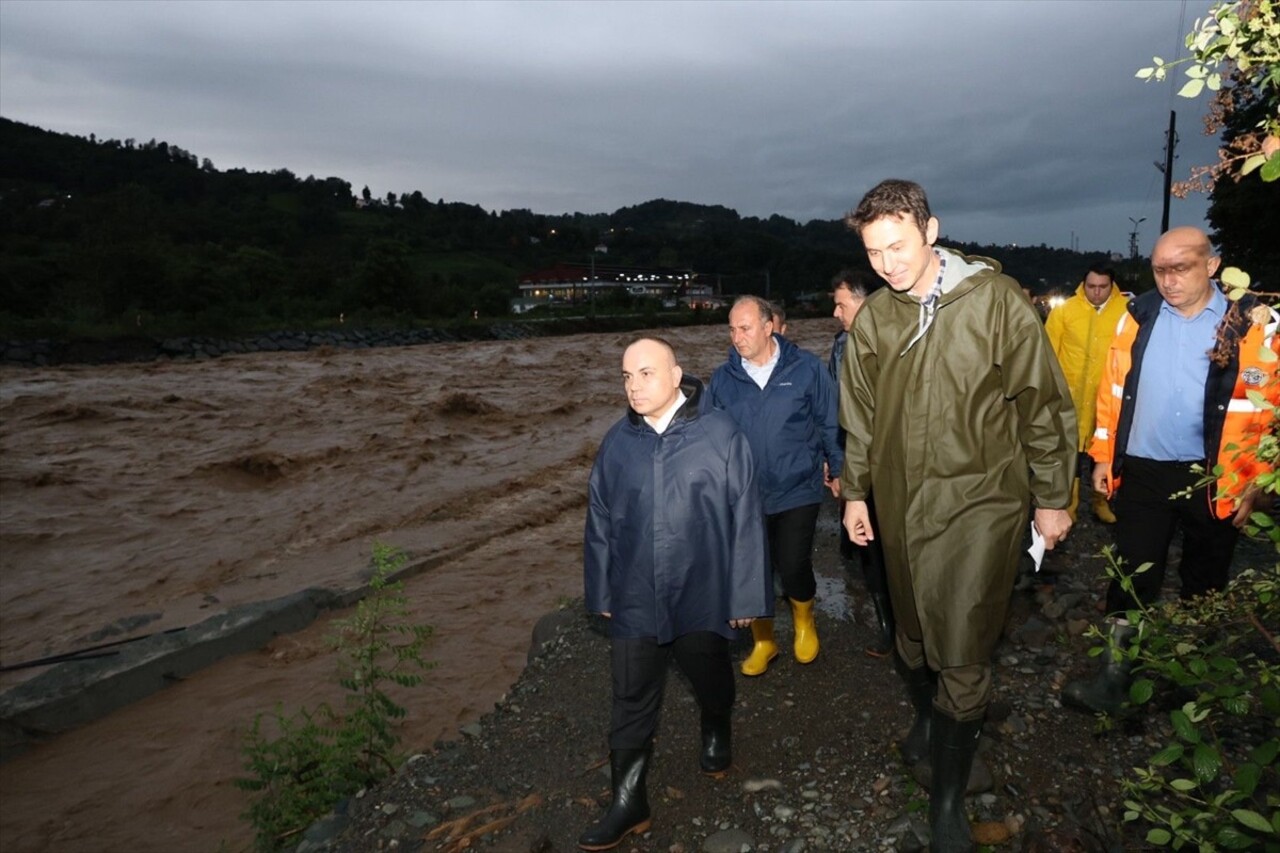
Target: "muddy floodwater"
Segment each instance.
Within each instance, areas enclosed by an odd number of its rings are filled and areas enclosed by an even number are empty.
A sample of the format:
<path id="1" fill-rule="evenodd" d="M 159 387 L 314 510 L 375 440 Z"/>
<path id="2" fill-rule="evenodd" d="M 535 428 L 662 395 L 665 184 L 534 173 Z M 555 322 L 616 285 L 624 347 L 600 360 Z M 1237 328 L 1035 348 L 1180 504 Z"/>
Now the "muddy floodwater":
<path id="1" fill-rule="evenodd" d="M 532 626 L 541 615 L 581 593 L 581 538 L 586 478 L 596 444 L 623 409 L 619 362 L 628 334 L 596 334 L 514 341 L 244 355 L 205 361 L 32 369 L 0 368 L 0 664 L 13 664 L 196 623 L 230 607 L 314 587 L 357 587 L 375 540 L 397 546 L 431 567 L 405 583 L 414 618 L 435 628 L 425 656 L 436 663 L 424 684 L 406 697 L 405 747 L 424 750 L 492 708 L 524 666 Z M 329 623 L 339 612 L 251 653 L 228 658 L 120 711 L 49 740 L 0 766 L 0 849 L 18 851 L 195 851 L 248 848 L 253 834 L 238 817 L 249 801 L 230 781 L 241 772 L 238 745 L 256 713 L 342 700 L 326 639 Z M 686 370 L 705 380 L 726 355 L 727 329 L 714 326 L 665 331 Z M 792 338 L 826 360 L 834 320 L 793 321 Z M 0 690 L 42 671 L 31 667 L 0 676 Z"/>

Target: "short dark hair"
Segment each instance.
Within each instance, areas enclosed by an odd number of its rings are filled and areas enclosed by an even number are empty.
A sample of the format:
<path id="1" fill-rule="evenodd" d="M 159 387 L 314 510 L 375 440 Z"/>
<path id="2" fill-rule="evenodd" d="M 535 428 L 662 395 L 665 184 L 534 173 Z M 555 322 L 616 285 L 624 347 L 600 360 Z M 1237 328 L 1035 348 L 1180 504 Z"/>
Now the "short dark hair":
<path id="1" fill-rule="evenodd" d="M 1107 277 L 1110 282 L 1114 284 L 1116 280 L 1115 272 L 1113 268 L 1106 266 L 1104 262 L 1099 261 L 1089 266 L 1086 274 L 1103 275 Z"/>
<path id="2" fill-rule="evenodd" d="M 870 275 L 862 269 L 851 267 L 842 270 L 833 277 L 831 281 L 832 292 L 842 289 L 847 289 L 855 298 L 864 299 L 876 289 L 875 283 Z"/>
<path id="3" fill-rule="evenodd" d="M 863 228 L 880 219 L 907 216 L 913 218 L 921 232 L 925 233 L 932 216 L 925 191 L 915 182 L 899 179 L 886 179 L 866 193 L 855 209 L 847 214 L 844 221 L 846 226 L 860 234 Z"/>
<path id="4" fill-rule="evenodd" d="M 668 352 L 673 366 L 678 366 L 679 364 L 674 347 L 664 338 L 654 335 L 641 335 L 630 340 L 624 349 L 624 352 L 632 346 L 643 341 L 649 341 L 658 344 Z"/>

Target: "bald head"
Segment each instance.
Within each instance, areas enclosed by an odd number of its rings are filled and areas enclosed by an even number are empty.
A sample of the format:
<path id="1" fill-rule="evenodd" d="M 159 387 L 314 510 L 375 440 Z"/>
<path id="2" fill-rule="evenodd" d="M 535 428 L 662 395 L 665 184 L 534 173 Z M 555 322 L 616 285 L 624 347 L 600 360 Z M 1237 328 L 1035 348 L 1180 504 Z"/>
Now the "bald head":
<path id="1" fill-rule="evenodd" d="M 1158 239 L 1152 255 L 1152 271 L 1158 289 L 1166 302 L 1181 315 L 1188 318 L 1196 316 L 1211 300 L 1215 286 L 1212 280 L 1221 260 L 1214 255 L 1207 235 L 1198 228 L 1187 226 L 1171 229 Z"/>
<path id="2" fill-rule="evenodd" d="M 674 350 L 667 342 L 657 338 L 640 338 L 628 346 L 624 352 L 622 362 L 622 373 L 625 391 L 632 409 L 642 416 L 656 420 L 666 413 L 678 398 L 682 371 L 676 361 Z"/>
<path id="3" fill-rule="evenodd" d="M 1212 248 L 1209 238 L 1201 229 L 1191 226 L 1184 226 L 1170 229 L 1158 239 L 1153 257 L 1163 249 L 1171 252 L 1176 246 L 1188 253 L 1192 253 L 1205 258 L 1212 256 Z"/>

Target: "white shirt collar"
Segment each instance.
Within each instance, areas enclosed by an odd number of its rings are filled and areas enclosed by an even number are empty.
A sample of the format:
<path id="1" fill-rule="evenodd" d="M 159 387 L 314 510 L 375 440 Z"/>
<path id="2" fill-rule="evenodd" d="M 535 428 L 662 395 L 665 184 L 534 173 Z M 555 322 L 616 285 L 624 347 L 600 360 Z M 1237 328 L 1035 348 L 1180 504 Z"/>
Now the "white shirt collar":
<path id="1" fill-rule="evenodd" d="M 688 400 L 682 390 L 678 390 L 675 402 L 666 412 L 655 420 L 653 420 L 649 417 L 645 417 L 645 421 L 659 434 L 663 434 L 670 424 L 676 413 L 684 404 Z"/>

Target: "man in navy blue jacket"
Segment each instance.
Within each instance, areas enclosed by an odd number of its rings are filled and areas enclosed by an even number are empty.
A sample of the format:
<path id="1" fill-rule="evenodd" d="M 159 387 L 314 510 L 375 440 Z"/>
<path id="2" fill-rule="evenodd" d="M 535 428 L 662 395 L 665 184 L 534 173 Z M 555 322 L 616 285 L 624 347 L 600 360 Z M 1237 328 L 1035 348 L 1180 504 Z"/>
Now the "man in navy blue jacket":
<path id="1" fill-rule="evenodd" d="M 721 777 L 731 765 L 730 716 L 736 694 L 728 641 L 755 617 L 772 616 L 772 592 L 766 564 L 764 520 L 750 445 L 729 415 L 712 409 L 697 378 L 684 377 L 670 345 L 655 337 L 632 342 L 623 355 L 622 377 L 630 408 L 603 438 L 589 478 L 589 500 L 584 539 L 585 607 L 610 619 L 613 700 L 610 737 L 613 802 L 604 816 L 581 835 L 578 846 L 587 851 L 615 848 L 628 834 L 646 832 L 651 822 L 645 782 L 669 658 L 673 658 L 690 680 L 701 709 L 701 771 Z"/>
<path id="2" fill-rule="evenodd" d="M 793 647 L 797 662 L 812 663 L 820 649 L 813 613 L 816 584 L 811 561 L 815 528 L 825 489 L 839 497 L 839 475 L 844 461 L 839 441 L 836 387 L 819 359 L 775 333 L 775 318 L 771 304 L 756 296 L 743 296 L 736 301 L 729 316 L 731 342 L 727 361 L 713 373 L 709 390 L 714 405 L 727 411 L 746 435 L 759 469 L 758 481 L 766 517 L 770 562 L 791 605 L 795 631 Z M 771 619 L 752 622 L 754 647 L 742 666 L 743 675 L 761 676 L 778 653 Z"/>

